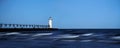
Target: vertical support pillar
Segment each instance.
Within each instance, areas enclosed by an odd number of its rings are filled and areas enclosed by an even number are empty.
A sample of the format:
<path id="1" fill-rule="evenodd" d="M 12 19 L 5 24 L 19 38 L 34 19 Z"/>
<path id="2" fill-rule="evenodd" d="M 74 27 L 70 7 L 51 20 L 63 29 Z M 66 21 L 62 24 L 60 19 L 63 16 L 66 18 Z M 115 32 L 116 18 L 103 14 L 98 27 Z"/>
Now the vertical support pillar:
<path id="1" fill-rule="evenodd" d="M 27 25 L 29 26 L 30 29 L 31 27 L 31 25 Z"/>
<path id="2" fill-rule="evenodd" d="M 13 28 L 15 28 L 15 24 L 13 24 Z"/>
<path id="3" fill-rule="evenodd" d="M 20 25 L 20 28 L 22 28 L 22 25 Z"/>
<path id="4" fill-rule="evenodd" d="M 0 28 L 2 28 L 2 24 L 0 24 Z"/>
<path id="5" fill-rule="evenodd" d="M 16 24 L 16 28 L 19 28 L 18 24 Z"/>
<path id="6" fill-rule="evenodd" d="M 3 28 L 6 28 L 6 24 L 5 23 Z"/>
<path id="7" fill-rule="evenodd" d="M 11 24 L 8 24 L 8 27 L 11 28 Z"/>

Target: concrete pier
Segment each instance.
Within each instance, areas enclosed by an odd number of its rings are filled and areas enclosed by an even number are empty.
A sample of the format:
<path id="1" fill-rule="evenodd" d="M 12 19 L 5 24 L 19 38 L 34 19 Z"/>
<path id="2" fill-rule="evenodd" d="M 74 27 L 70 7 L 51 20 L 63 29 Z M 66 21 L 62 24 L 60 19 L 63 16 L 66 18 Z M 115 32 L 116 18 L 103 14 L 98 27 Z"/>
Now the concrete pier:
<path id="1" fill-rule="evenodd" d="M 57 30 L 57 28 L 49 28 L 49 25 L 31 25 L 27 24 L 29 25 L 25 24 L 0 24 L 0 32 L 7 32 L 20 31 L 48 31 Z"/>

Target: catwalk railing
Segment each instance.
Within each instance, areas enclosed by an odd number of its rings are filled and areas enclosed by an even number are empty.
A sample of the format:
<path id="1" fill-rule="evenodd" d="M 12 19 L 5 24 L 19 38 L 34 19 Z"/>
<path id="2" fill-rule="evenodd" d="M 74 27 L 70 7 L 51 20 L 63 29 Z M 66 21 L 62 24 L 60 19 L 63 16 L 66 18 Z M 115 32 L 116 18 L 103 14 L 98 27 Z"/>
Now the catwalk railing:
<path id="1" fill-rule="evenodd" d="M 49 25 L 35 25 L 23 24 L 0 24 L 0 28 L 49 28 Z"/>

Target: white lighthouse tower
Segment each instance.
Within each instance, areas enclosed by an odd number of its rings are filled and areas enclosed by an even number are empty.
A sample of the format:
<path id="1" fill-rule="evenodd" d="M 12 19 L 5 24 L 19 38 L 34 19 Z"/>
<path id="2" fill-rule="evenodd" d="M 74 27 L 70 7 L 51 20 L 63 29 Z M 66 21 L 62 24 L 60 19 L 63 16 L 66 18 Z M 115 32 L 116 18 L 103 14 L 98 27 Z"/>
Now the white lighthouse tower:
<path id="1" fill-rule="evenodd" d="M 49 28 L 52 28 L 52 17 L 49 17 L 49 21 L 48 22 Z"/>

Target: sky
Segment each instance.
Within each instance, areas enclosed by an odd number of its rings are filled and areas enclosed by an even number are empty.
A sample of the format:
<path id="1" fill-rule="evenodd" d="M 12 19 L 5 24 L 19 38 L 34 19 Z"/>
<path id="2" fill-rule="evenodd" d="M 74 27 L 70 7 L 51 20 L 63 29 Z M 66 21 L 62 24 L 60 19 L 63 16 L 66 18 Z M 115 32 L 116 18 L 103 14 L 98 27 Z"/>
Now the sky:
<path id="1" fill-rule="evenodd" d="M 120 28 L 120 0 L 0 0 L 0 23 L 13 24 L 34 24 L 47 25 L 48 23 L 48 18 L 51 16 L 53 19 L 53 27 L 56 28 Z"/>

